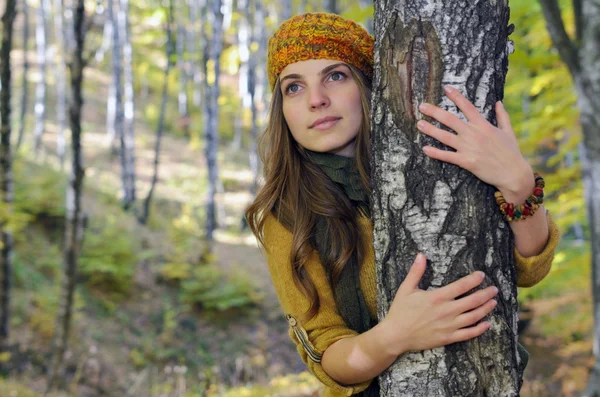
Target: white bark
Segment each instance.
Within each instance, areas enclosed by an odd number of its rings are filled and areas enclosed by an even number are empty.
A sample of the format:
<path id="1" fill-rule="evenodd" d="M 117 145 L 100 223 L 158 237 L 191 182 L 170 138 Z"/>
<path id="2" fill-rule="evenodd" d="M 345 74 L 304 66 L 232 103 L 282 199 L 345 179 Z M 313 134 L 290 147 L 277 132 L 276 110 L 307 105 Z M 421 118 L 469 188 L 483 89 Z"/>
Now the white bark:
<path id="1" fill-rule="evenodd" d="M 56 59 L 56 107 L 57 129 L 57 153 L 62 168 L 64 164 L 66 149 L 65 145 L 66 111 L 67 100 L 66 95 L 66 68 L 65 57 L 66 39 L 64 33 L 63 0 L 54 0 L 54 27 L 55 37 Z"/>
<path id="2" fill-rule="evenodd" d="M 40 79 L 37 84 L 36 89 L 35 114 L 34 145 L 36 152 L 39 151 L 41 144 L 41 138 L 43 134 L 45 126 L 46 106 L 46 82 L 47 60 L 46 54 L 47 46 L 47 22 L 48 4 L 47 0 L 40 0 L 38 5 L 36 25 L 36 39 L 37 57 L 40 74 Z"/>
<path id="3" fill-rule="evenodd" d="M 429 260 L 428 269 L 421 283 L 423 289 L 439 288 L 475 270 L 483 270 L 487 276 L 484 285 L 494 284 L 499 288 L 498 305 L 489 319 L 493 327 L 477 339 L 432 350 L 403 354 L 379 379 L 382 397 L 449 397 L 518 396 L 522 380 L 521 358 L 517 349 L 517 295 L 512 236 L 494 201 L 494 188 L 481 182 L 471 174 L 455 166 L 430 159 L 422 153 L 422 145 L 442 146 L 438 142 L 418 133 L 415 126 L 420 117 L 418 107 L 421 102 L 434 103 L 454 113 L 459 113 L 453 103 L 440 93 L 443 85 L 452 85 L 465 94 L 488 120 L 492 121 L 494 102 L 502 99 L 508 52 L 508 4 L 479 1 L 467 2 L 441 2 L 433 0 L 382 0 L 375 2 L 375 73 L 373 91 L 373 157 L 374 193 L 373 208 L 374 240 L 379 298 L 378 313 L 380 321 L 384 318 L 399 286 L 418 252 L 424 252 Z"/>

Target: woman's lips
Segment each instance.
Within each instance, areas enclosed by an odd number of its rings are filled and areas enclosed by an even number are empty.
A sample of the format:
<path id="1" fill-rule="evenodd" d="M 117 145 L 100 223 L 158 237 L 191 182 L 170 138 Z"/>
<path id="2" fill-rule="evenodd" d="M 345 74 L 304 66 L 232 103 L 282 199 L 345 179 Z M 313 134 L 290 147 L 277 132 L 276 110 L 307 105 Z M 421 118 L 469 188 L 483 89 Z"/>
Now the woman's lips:
<path id="1" fill-rule="evenodd" d="M 338 119 L 327 121 L 321 123 L 316 125 L 313 127 L 311 128 L 318 130 L 326 130 L 332 127 L 338 123 L 341 119 L 342 118 L 338 118 Z"/>

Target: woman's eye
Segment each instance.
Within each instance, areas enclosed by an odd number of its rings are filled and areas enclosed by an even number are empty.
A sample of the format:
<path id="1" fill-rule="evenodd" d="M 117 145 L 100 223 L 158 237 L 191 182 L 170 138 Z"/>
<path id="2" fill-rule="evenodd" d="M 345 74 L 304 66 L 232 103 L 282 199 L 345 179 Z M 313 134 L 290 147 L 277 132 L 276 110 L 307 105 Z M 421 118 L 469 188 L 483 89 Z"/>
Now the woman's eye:
<path id="1" fill-rule="evenodd" d="M 291 83 L 293 84 L 288 85 L 285 91 L 287 93 L 296 93 L 298 91 L 299 87 L 297 84 Z"/>
<path id="2" fill-rule="evenodd" d="M 333 81 L 338 81 L 342 80 L 342 79 L 347 76 L 342 72 L 338 71 L 334 71 L 330 76 L 330 79 Z"/>

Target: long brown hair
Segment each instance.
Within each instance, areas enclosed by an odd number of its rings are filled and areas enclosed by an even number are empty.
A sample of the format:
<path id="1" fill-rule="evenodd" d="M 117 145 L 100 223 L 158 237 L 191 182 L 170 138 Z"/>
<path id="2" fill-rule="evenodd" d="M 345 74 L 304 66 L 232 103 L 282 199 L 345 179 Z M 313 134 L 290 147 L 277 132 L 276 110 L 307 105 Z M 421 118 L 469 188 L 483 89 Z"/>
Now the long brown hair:
<path id="1" fill-rule="evenodd" d="M 272 96 L 267 127 L 258 138 L 259 154 L 263 163 L 265 183 L 245 213 L 249 226 L 263 247 L 268 250 L 264 243 L 263 227 L 268 215 L 273 214 L 282 225 L 292 233 L 291 262 L 294 283 L 309 300 L 310 304 L 305 320 L 314 317 L 319 309 L 320 303 L 316 288 L 304 267 L 315 248 L 311 243 L 317 217 L 321 216 L 325 217 L 331 242 L 330 252 L 323 264 L 331 273 L 331 286 L 334 291 L 343 268 L 354 255 L 360 265 L 363 261 L 364 249 L 358 225 L 358 211 L 337 185 L 315 164 L 310 161 L 306 150 L 295 141 L 284 118 L 282 105 L 283 101 L 279 79 L 277 79 Z M 348 65 L 361 93 L 362 111 L 362 122 L 356 138 L 356 163 L 365 189 L 370 193 L 370 106 L 371 82 L 360 70 L 351 65 Z"/>

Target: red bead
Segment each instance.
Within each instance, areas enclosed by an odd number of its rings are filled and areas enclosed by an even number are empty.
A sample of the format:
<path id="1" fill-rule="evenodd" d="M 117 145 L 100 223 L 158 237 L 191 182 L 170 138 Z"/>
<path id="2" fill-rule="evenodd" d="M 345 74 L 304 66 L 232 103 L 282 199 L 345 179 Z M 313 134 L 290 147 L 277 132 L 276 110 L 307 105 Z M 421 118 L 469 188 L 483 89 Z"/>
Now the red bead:
<path id="1" fill-rule="evenodd" d="M 530 210 L 526 205 L 523 210 L 523 215 L 527 216 L 530 215 Z"/>
<path id="2" fill-rule="evenodd" d="M 543 194 L 543 189 L 539 187 L 536 187 L 533 192 L 535 194 L 533 195 L 539 196 Z"/>

